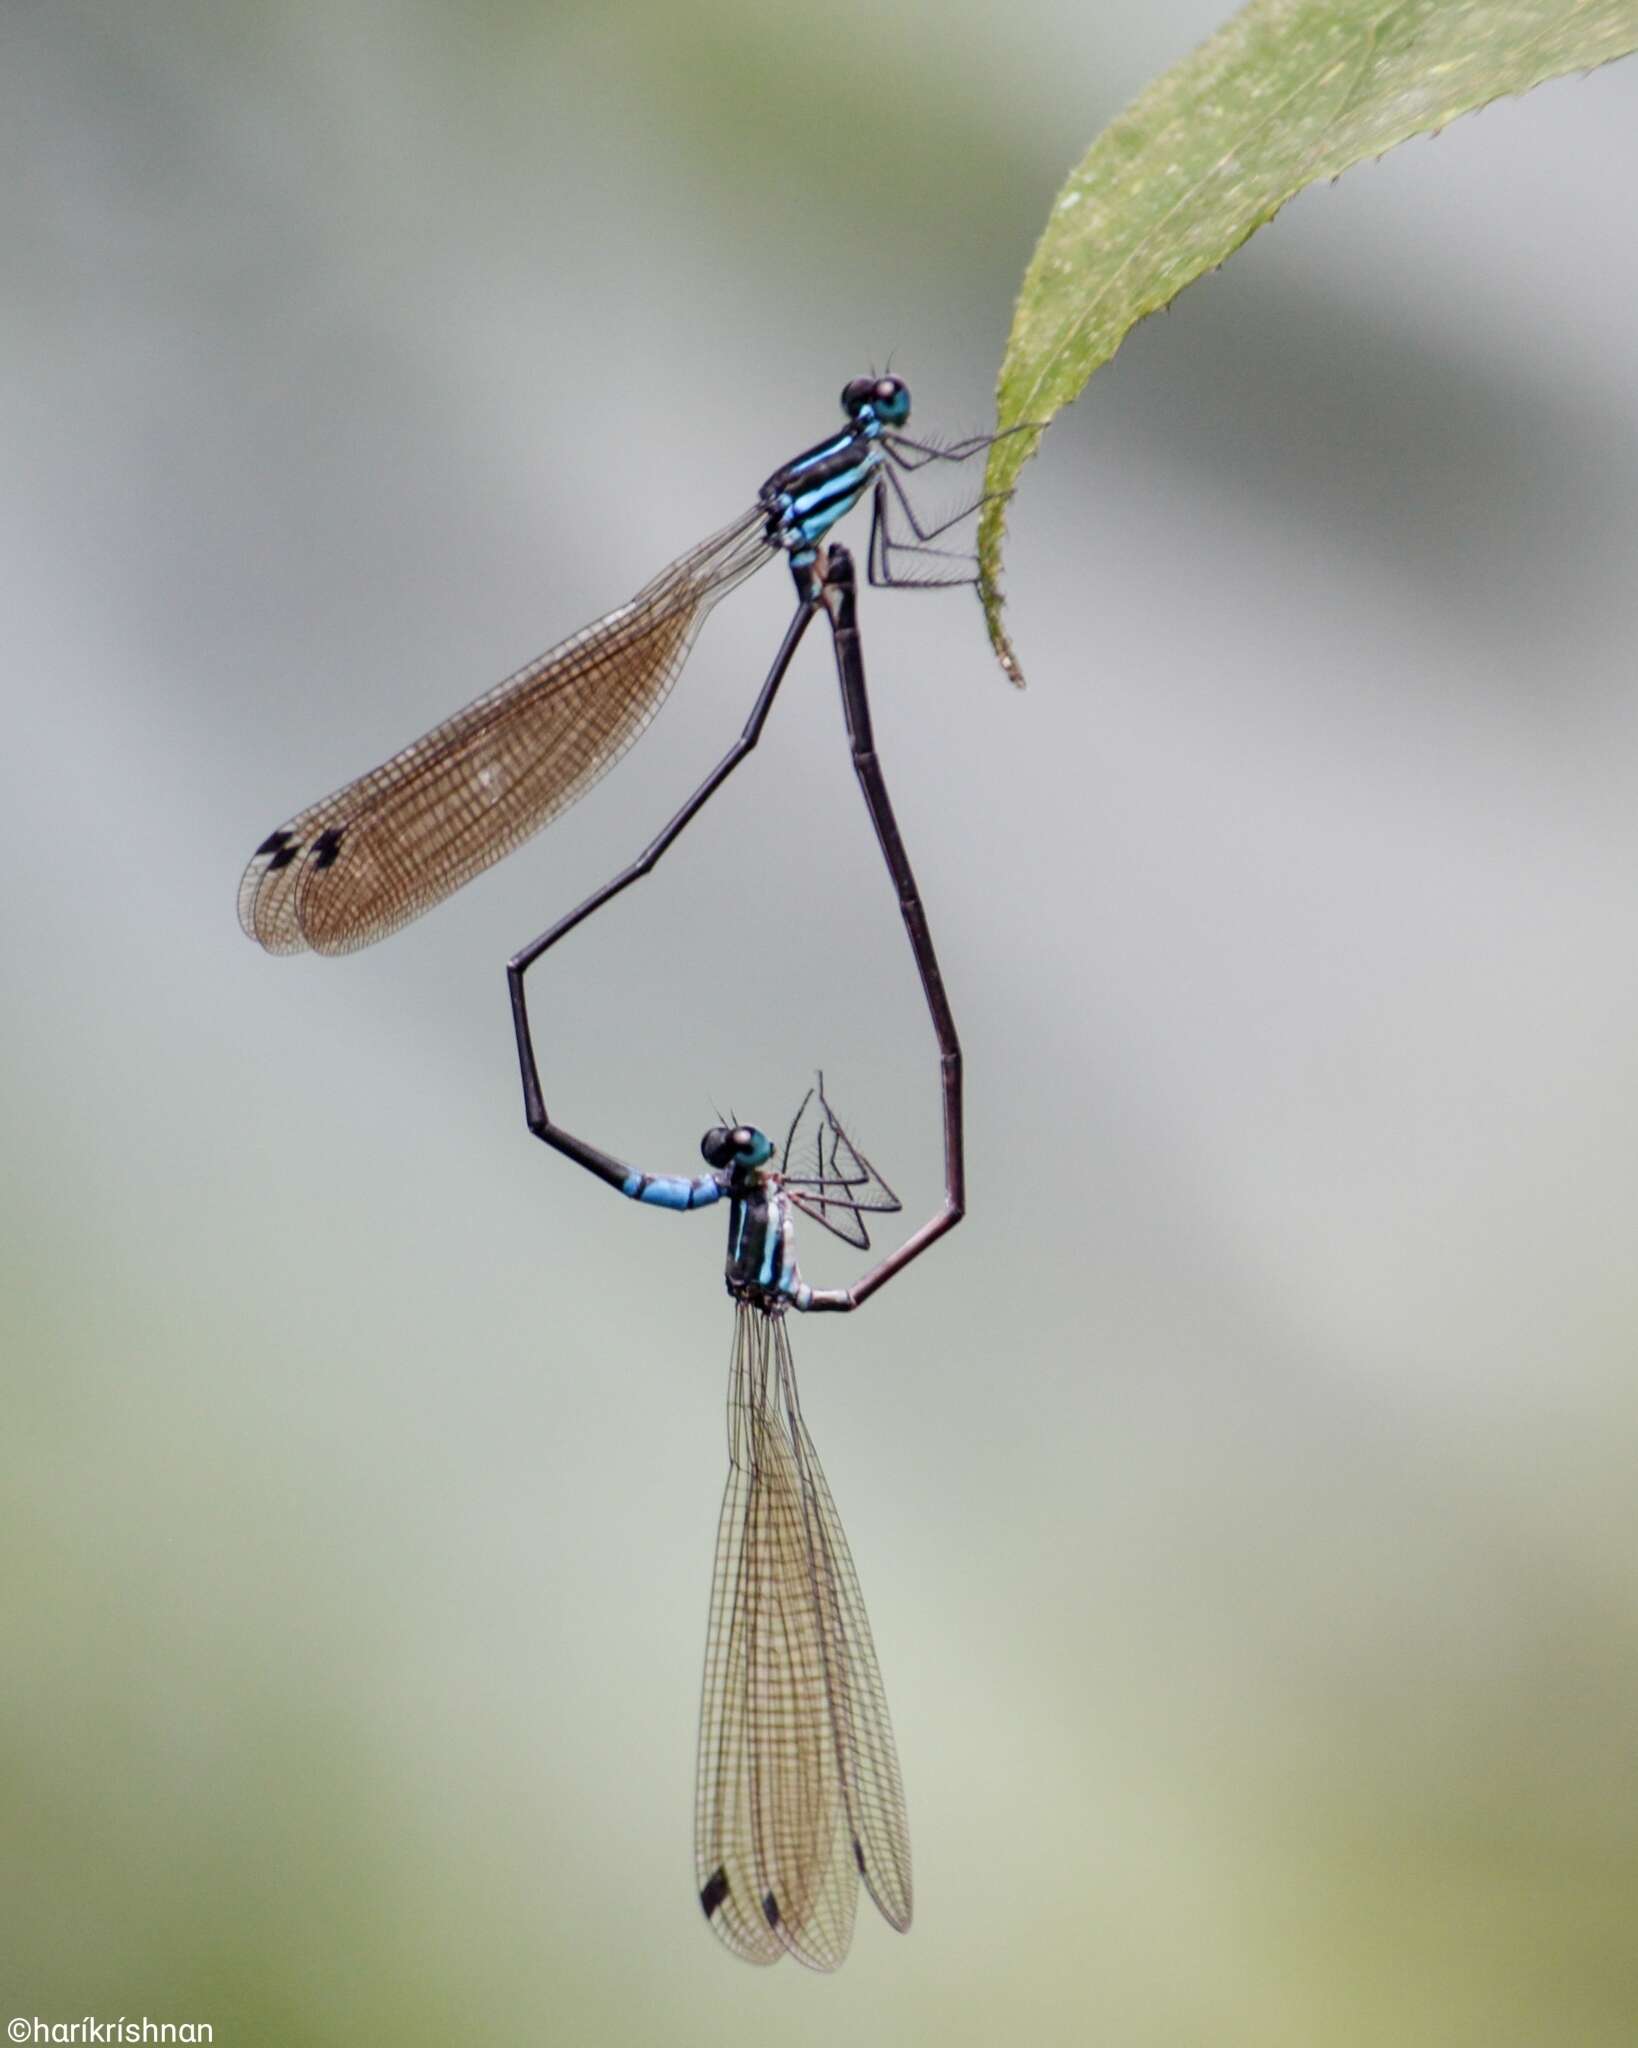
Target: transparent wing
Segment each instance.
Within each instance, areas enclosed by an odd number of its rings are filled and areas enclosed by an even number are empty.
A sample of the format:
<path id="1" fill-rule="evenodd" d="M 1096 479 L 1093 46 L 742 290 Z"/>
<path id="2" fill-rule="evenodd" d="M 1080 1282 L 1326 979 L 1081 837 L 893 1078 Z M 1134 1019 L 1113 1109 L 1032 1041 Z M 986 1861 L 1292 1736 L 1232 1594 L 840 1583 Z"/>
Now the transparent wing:
<path id="1" fill-rule="evenodd" d="M 833 1714 L 834 1587 L 811 1548 L 813 1520 L 779 1401 L 789 1354 L 784 1317 L 760 1317 L 762 1342 L 776 1360 L 759 1435 L 759 1477 L 748 1522 L 748 1539 L 764 1565 L 768 1597 L 756 1603 L 747 1642 L 753 1835 L 762 1908 L 775 1933 L 798 1960 L 818 1970 L 833 1970 L 844 1960 L 851 1942 L 858 1890 Z"/>
<path id="2" fill-rule="evenodd" d="M 800 1413 L 785 1321 L 742 1304 L 738 1309 L 729 1408 L 731 1469 L 720 1526 L 701 1724 L 695 1841 L 701 1904 L 727 1946 L 751 1961 L 770 1962 L 786 1950 L 816 1970 L 837 1968 L 850 1946 L 860 1873 L 892 1925 L 909 1926 L 909 1854 L 901 1785 L 875 1659 L 847 1545 Z"/>
<path id="3" fill-rule="evenodd" d="M 794 1205 L 855 1248 L 866 1249 L 870 1243 L 866 1215 L 896 1213 L 903 1204 L 854 1145 L 826 1099 L 822 1073 L 793 1118 L 782 1155 L 781 1180 Z"/>
<path id="4" fill-rule="evenodd" d="M 747 1643 L 768 1590 L 759 1582 L 766 1565 L 755 1539 L 746 1540 L 758 1481 L 759 1439 L 766 1431 L 767 1348 L 752 1312 L 742 1305 L 737 1310 L 728 1399 L 729 1472 L 719 1524 L 707 1642 L 696 1779 L 696 1870 L 701 1905 L 713 1929 L 734 1953 L 757 1964 L 773 1963 L 786 1951 L 764 1914 L 756 1861 Z"/>
<path id="5" fill-rule="evenodd" d="M 901 1933 L 911 1925 L 913 1902 L 909 1833 L 901 1775 L 881 1676 L 857 1575 L 836 1508 L 800 1409 L 793 1359 L 781 1324 L 777 1343 L 784 1402 L 809 1519 L 809 1539 L 816 1577 L 829 1588 L 822 1610 L 833 1637 L 829 1665 L 832 1725 L 850 1830 L 848 1852 L 880 1912 Z"/>
<path id="6" fill-rule="evenodd" d="M 667 568 L 626 604 L 534 661 L 371 771 L 293 817 L 259 845 L 240 880 L 239 915 L 243 929 L 272 953 L 344 953 L 369 945 L 426 911 L 521 844 L 588 790 L 647 728 L 675 679 L 712 604 L 770 557 L 761 509 L 746 514 Z"/>

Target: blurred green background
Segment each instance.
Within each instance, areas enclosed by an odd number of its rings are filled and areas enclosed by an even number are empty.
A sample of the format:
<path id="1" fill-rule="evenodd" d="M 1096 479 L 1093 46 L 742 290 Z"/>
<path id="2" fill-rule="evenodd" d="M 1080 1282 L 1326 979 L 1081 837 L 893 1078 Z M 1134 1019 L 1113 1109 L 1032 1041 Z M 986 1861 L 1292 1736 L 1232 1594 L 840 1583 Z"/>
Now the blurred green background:
<path id="1" fill-rule="evenodd" d="M 807 1400 L 869 1598 L 912 1805 L 919 1918 L 903 1943 L 868 1913 L 837 1979 L 736 1965 L 699 1924 L 690 1853 L 696 1688 L 724 1451 L 721 1220 L 635 1212 L 529 1141 L 520 1118 L 501 962 L 633 851 L 737 729 L 788 608 L 775 572 L 719 612 L 654 734 L 571 818 L 443 911 L 355 960 L 272 962 L 238 934 L 233 887 L 265 830 L 633 589 L 832 423 L 843 379 L 893 356 L 927 430 L 982 429 L 1014 288 L 1059 178 L 1104 119 L 1219 20 L 1207 4 L 467 6 L 7 0 L 0 26 L 4 977 L 4 2014 L 209 2020 L 219 2042 L 1116 2043 L 1122 2048 L 1629 2044 L 1638 2033 L 1638 1258 L 1638 387 L 1638 67 L 1548 86 L 1307 196 L 1102 373 L 1027 475 L 1013 520 L 1009 617 L 1032 688 L 1001 681 L 970 597 L 865 597 L 880 740 L 969 1053 L 971 1220 L 864 1317 L 795 1329 Z M 818 1065 L 866 1148 L 922 1212 L 940 1184 L 931 1036 L 848 768 L 827 654 L 812 645 L 757 756 L 656 876 L 558 954 L 541 990 L 548 1090 L 569 1124 L 656 1169 L 689 1170 L 714 1102 L 778 1126 Z M 855 1270 L 809 1231 L 811 1278 Z"/>

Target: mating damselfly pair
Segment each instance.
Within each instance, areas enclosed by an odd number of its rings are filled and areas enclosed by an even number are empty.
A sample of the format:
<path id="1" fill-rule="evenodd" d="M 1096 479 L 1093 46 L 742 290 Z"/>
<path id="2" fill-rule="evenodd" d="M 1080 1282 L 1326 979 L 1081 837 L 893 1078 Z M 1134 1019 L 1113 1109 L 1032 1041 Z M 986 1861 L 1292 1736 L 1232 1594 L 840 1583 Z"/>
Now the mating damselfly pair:
<path id="1" fill-rule="evenodd" d="M 857 1578 L 798 1400 L 786 1322 L 788 1311 L 852 1311 L 961 1219 L 965 1205 L 961 1050 L 923 908 L 874 749 L 851 554 L 827 538 L 837 521 L 870 495 L 869 580 L 885 587 L 942 588 L 977 581 L 971 560 L 937 544 L 962 516 L 922 525 L 901 476 L 930 463 L 964 463 L 992 445 L 984 436 L 942 448 L 908 438 L 909 387 L 890 376 L 853 379 L 842 392 L 845 427 L 774 471 L 749 511 L 663 570 L 628 603 L 579 632 L 374 769 L 294 817 L 259 845 L 240 884 L 243 929 L 271 952 L 346 953 L 376 941 L 441 901 L 559 815 L 607 771 L 654 719 L 713 604 L 777 553 L 788 560 L 797 606 L 740 734 L 702 783 L 632 863 L 512 958 L 507 977 L 529 1130 L 640 1204 L 675 1210 L 729 1202 L 728 1289 L 736 1305 L 729 1401 L 730 1473 L 720 1521 L 701 1720 L 696 1839 L 700 1905 L 734 1952 L 761 1963 L 789 1953 L 818 1969 L 835 1968 L 847 1951 L 860 1877 L 891 1925 L 907 1928 L 911 1910 L 909 1846 L 898 1762 Z M 773 1143 L 752 1125 L 715 1128 L 705 1136 L 706 1176 L 643 1174 L 558 1125 L 546 1111 L 525 992 L 529 969 L 589 916 L 649 871 L 755 745 L 800 642 L 819 611 L 828 616 L 853 766 L 898 901 L 938 1044 L 945 1194 L 938 1211 L 848 1288 L 811 1289 L 796 1267 L 793 1211 L 804 1211 L 862 1250 L 870 1243 L 865 1217 L 900 1206 L 835 1118 L 820 1084 L 798 1113 L 776 1168 Z"/>

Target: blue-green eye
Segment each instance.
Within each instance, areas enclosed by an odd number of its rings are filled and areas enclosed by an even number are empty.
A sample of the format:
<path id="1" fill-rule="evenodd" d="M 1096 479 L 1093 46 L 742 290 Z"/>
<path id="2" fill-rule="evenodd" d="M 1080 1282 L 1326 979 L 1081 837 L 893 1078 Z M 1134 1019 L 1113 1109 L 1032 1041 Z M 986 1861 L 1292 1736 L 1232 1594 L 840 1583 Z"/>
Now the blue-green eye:
<path id="1" fill-rule="evenodd" d="M 910 394 L 907 384 L 897 377 L 886 377 L 876 381 L 869 401 L 877 418 L 889 425 L 901 425 L 908 419 L 910 412 Z"/>

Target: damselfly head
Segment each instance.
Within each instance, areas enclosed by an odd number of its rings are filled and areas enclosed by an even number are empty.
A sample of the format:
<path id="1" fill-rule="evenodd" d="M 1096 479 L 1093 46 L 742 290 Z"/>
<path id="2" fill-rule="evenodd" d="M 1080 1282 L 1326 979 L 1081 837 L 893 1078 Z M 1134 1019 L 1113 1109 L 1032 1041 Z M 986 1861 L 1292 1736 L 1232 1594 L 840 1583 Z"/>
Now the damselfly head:
<path id="1" fill-rule="evenodd" d="M 910 417 L 910 393 L 906 382 L 894 375 L 878 377 L 870 376 L 852 379 L 844 388 L 841 395 L 842 408 L 849 418 L 857 421 L 866 410 L 884 426 L 902 427 Z"/>
<path id="2" fill-rule="evenodd" d="M 740 1125 L 733 1127 L 716 1126 L 706 1132 L 701 1143 L 701 1152 L 708 1164 L 720 1170 L 753 1170 L 762 1166 L 771 1158 L 774 1148 L 770 1138 L 753 1127 Z"/>

